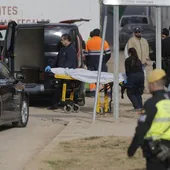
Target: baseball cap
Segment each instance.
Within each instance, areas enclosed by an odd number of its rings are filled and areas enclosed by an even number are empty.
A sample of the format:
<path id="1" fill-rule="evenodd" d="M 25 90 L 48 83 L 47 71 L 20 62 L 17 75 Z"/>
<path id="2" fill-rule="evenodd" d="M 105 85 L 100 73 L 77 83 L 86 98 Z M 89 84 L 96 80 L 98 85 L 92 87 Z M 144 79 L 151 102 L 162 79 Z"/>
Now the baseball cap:
<path id="1" fill-rule="evenodd" d="M 162 79 L 166 76 L 166 74 L 164 70 L 160 69 L 155 69 L 153 70 L 149 73 L 147 78 L 148 82 L 149 83 L 153 83 Z"/>
<path id="2" fill-rule="evenodd" d="M 141 32 L 141 29 L 139 27 L 135 27 L 137 28 L 134 28 L 134 32 Z"/>

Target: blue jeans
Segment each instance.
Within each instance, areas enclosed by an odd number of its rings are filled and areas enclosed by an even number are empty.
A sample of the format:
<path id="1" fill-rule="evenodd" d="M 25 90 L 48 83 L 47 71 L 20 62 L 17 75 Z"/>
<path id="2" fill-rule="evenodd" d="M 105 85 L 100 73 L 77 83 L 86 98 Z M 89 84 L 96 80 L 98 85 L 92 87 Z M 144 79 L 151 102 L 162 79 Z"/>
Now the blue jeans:
<path id="1" fill-rule="evenodd" d="M 133 89 L 127 89 L 127 95 L 132 104 L 135 110 L 136 109 L 141 109 L 143 106 L 142 96 L 138 93 L 139 94 L 133 94 Z"/>
<path id="2" fill-rule="evenodd" d="M 128 76 L 128 82 L 127 80 L 129 87 L 127 89 L 127 95 L 130 101 L 131 101 L 134 108 L 135 109 L 141 109 L 143 106 L 142 98 L 144 87 L 144 74 L 142 73 L 133 73 L 129 75 Z"/>

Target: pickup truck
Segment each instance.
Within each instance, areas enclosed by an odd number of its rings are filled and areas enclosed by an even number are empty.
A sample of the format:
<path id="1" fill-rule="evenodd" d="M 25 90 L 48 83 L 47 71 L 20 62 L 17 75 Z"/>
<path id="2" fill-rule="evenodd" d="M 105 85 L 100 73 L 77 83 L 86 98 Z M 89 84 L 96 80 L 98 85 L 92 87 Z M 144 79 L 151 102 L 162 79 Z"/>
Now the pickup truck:
<path id="1" fill-rule="evenodd" d="M 147 24 L 152 25 L 152 22 L 150 17 L 146 15 L 123 15 L 120 20 L 120 31 L 125 25 L 130 24 Z"/>

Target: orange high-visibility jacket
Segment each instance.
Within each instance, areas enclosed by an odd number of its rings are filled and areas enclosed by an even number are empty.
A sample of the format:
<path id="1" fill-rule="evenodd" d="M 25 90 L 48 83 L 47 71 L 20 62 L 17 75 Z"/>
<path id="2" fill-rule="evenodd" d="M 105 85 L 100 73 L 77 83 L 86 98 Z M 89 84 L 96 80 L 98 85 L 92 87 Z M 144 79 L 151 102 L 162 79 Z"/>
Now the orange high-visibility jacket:
<path id="1" fill-rule="evenodd" d="M 98 36 L 95 36 L 93 37 L 87 41 L 86 46 L 86 50 L 85 54 L 86 56 L 86 60 L 87 66 L 89 70 L 93 70 L 97 71 L 98 70 L 100 54 L 102 39 L 102 38 Z M 106 40 L 104 43 L 104 51 L 102 67 L 102 71 L 106 72 L 107 71 L 107 67 L 106 64 L 110 58 L 111 56 L 111 51 L 108 43 L 107 42 Z"/>

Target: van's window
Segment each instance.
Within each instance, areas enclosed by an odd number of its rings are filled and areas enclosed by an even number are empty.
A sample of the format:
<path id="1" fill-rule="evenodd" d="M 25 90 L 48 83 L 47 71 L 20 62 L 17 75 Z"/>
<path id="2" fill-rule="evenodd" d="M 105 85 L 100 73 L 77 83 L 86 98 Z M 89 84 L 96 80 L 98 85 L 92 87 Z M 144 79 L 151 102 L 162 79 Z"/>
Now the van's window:
<path id="1" fill-rule="evenodd" d="M 135 24 L 139 23 L 144 24 L 148 24 L 148 20 L 147 17 L 141 17 L 135 16 L 137 17 L 126 17 L 122 18 L 121 25 L 121 27 L 123 27 L 128 24 Z"/>
<path id="2" fill-rule="evenodd" d="M 45 52 L 59 52 L 59 50 L 60 50 L 62 46 L 61 41 L 61 36 L 66 33 L 70 33 L 70 29 L 67 27 L 61 26 L 63 27 L 57 26 L 47 26 L 45 27 L 44 38 L 44 48 Z"/>

